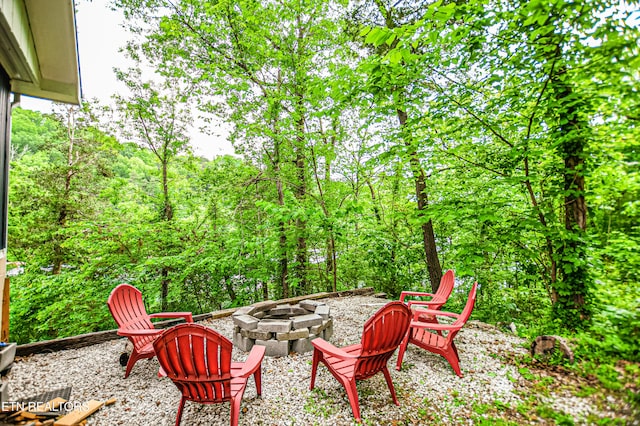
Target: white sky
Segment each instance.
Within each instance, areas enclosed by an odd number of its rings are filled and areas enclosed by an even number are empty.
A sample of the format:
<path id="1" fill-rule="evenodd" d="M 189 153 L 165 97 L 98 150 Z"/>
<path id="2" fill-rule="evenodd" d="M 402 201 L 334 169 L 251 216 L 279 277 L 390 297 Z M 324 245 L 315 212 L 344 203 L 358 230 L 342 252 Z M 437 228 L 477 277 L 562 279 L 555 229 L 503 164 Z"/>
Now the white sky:
<path id="1" fill-rule="evenodd" d="M 85 0 L 76 0 L 77 13 L 76 18 L 82 93 L 84 99 L 96 98 L 103 104 L 112 104 L 111 98 L 113 94 L 126 90 L 123 84 L 117 81 L 113 68 L 127 69 L 126 57 L 117 51 L 127 43 L 128 35 L 121 25 L 124 19 L 121 13 L 112 11 L 108 6 L 108 0 L 94 0 L 89 2 Z M 197 128 L 192 129 L 191 134 L 192 144 L 195 154 L 203 156 L 210 159 L 217 155 L 233 154 L 233 148 L 226 138 L 228 126 L 223 123 L 219 125 L 213 124 L 215 133 L 220 136 L 211 136 L 200 133 Z M 21 101 L 22 108 L 51 113 L 52 101 L 22 96 Z"/>

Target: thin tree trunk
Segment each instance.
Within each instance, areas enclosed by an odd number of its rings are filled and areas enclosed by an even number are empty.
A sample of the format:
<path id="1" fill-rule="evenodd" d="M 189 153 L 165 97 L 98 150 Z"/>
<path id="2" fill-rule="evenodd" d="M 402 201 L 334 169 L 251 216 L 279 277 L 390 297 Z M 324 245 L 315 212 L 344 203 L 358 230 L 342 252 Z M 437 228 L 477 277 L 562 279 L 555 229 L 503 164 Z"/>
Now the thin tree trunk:
<path id="1" fill-rule="evenodd" d="M 306 178 L 304 150 L 305 145 L 304 126 L 304 117 L 302 107 L 302 93 L 297 93 L 297 113 L 300 115 L 296 122 L 296 141 L 295 152 L 296 158 L 295 162 L 296 166 L 297 182 L 295 194 L 300 206 L 304 207 L 307 189 Z M 296 222 L 297 241 L 296 258 L 296 264 L 295 268 L 299 294 L 306 294 L 310 292 L 307 276 L 308 262 L 308 254 L 306 236 L 306 220 L 297 217 Z"/>
<path id="2" fill-rule="evenodd" d="M 173 211 L 171 203 L 169 198 L 168 177 L 168 162 L 165 158 L 162 162 L 162 181 L 164 202 L 163 211 L 163 219 L 167 221 L 171 221 L 173 217 Z"/>
<path id="3" fill-rule="evenodd" d="M 288 259 L 287 238 L 285 224 L 283 220 L 279 220 L 278 224 L 280 257 L 279 264 L 279 280 L 283 298 L 289 298 L 290 294 L 288 282 Z M 278 201 L 279 206 L 285 206 L 284 193 L 282 181 L 280 175 L 280 143 L 276 137 L 274 140 L 274 152 L 273 163 Z M 276 123 L 274 119 L 274 131 L 276 128 Z"/>
<path id="4" fill-rule="evenodd" d="M 161 164 L 162 171 L 163 203 L 163 221 L 165 222 L 165 226 L 168 226 L 173 217 L 173 212 L 169 197 L 168 178 L 168 160 L 164 154 Z M 165 265 L 161 270 L 161 302 L 162 310 L 165 311 L 168 309 L 168 289 L 170 284 L 169 273 L 170 268 Z"/>
<path id="5" fill-rule="evenodd" d="M 274 178 L 276 186 L 278 205 L 285 206 L 285 199 L 280 167 L 281 163 L 280 134 L 278 127 L 279 119 L 279 105 L 276 103 L 271 103 L 267 113 L 269 118 L 273 134 L 273 155 L 265 151 L 271 162 L 273 168 Z M 282 298 L 286 298 L 290 297 L 290 291 L 288 281 L 288 275 L 289 271 L 288 264 L 288 246 L 286 230 L 286 224 L 281 218 L 278 222 L 279 243 L 278 279 L 280 284 L 279 288 Z M 267 93 L 263 92 L 265 102 L 270 102 Z M 268 290 L 265 285 L 264 293 L 266 298 L 268 295 Z"/>
<path id="6" fill-rule="evenodd" d="M 306 72 L 304 63 L 305 59 L 306 39 L 305 27 L 302 14 L 298 13 L 296 17 L 297 39 L 295 50 L 296 57 L 294 66 L 295 78 L 295 104 L 294 109 L 296 117 L 295 125 L 296 129 L 295 147 L 297 182 L 295 194 L 300 206 L 305 207 L 305 202 L 307 189 L 305 155 L 306 143 L 305 124 L 306 120 L 305 101 L 305 84 Z M 296 276 L 298 283 L 297 290 L 303 294 L 311 293 L 307 275 L 308 271 L 308 252 L 306 235 L 307 231 L 307 221 L 299 216 L 296 220 L 297 239 L 296 260 Z"/>
<path id="7" fill-rule="evenodd" d="M 376 221 L 379 225 L 381 222 L 381 216 L 380 211 L 378 206 L 374 189 L 372 184 L 371 183 L 369 177 L 365 178 L 365 182 L 368 187 L 369 188 L 372 201 L 373 208 L 375 219 L 376 217 Z"/>
<path id="8" fill-rule="evenodd" d="M 65 227 L 68 215 L 68 204 L 71 188 L 72 179 L 74 175 L 73 169 L 74 165 L 74 147 L 75 137 L 73 108 L 67 109 L 67 135 L 69 143 L 67 151 L 67 170 L 65 176 L 62 201 L 57 220 L 57 226 L 60 231 Z M 54 242 L 54 256 L 53 260 L 52 273 L 56 275 L 60 274 L 64 259 L 64 255 L 62 247 L 62 241 L 55 237 Z"/>
<path id="9" fill-rule="evenodd" d="M 331 222 L 331 217 L 325 201 L 324 192 L 318 172 L 318 168 L 316 154 L 313 145 L 310 147 L 312 168 L 319 195 L 319 203 L 326 218 L 329 224 L 328 235 L 326 239 L 325 266 L 325 273 L 326 277 L 327 291 L 337 291 L 337 282 L 336 261 L 335 244 L 334 231 Z M 331 169 L 329 160 L 325 159 L 325 174 L 324 178 L 325 186 L 329 185 Z M 324 143 L 327 143 L 326 138 Z"/>
<path id="10" fill-rule="evenodd" d="M 282 291 L 282 298 L 290 298 L 288 280 L 288 268 L 287 245 L 287 238 L 286 233 L 285 224 L 282 220 L 278 222 L 279 235 L 280 233 L 279 242 L 280 253 L 279 270 L 280 268 L 279 275 L 280 283 Z M 278 202 L 282 207 L 284 204 L 284 194 L 281 180 L 277 177 L 276 185 L 278 194 Z"/>
<path id="11" fill-rule="evenodd" d="M 327 259 L 326 268 L 327 276 L 331 276 L 331 287 L 330 291 L 337 292 L 337 266 L 336 245 L 333 226 L 330 230 L 330 236 L 327 242 L 327 253 L 326 257 Z M 328 188 L 331 181 L 331 163 L 329 158 L 325 158 L 325 174 L 324 178 L 325 182 L 325 188 Z M 333 124 L 334 132 L 333 136 L 328 140 L 331 147 L 331 152 L 335 152 L 335 142 L 336 144 L 335 128 L 337 123 L 334 120 Z M 321 194 L 325 211 L 325 215 L 328 217 L 329 213 L 324 200 L 324 195 Z"/>
<path id="12" fill-rule="evenodd" d="M 224 286 L 224 287 L 228 294 L 230 298 L 231 302 L 235 301 L 237 297 L 236 293 L 233 288 L 233 285 L 231 281 L 230 277 L 226 276 L 223 278 Z"/>
<path id="13" fill-rule="evenodd" d="M 168 277 L 168 268 L 163 267 L 161 271 L 161 310 L 165 313 L 168 309 L 168 301 L 167 303 L 168 295 L 169 280 Z"/>

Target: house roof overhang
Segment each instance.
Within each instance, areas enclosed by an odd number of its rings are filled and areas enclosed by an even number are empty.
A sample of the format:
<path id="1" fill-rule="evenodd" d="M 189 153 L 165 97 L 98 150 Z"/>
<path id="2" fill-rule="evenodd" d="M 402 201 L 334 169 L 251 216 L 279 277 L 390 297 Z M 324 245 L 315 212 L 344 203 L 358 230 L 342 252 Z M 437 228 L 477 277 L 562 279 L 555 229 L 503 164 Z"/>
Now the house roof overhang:
<path id="1" fill-rule="evenodd" d="M 9 76 L 12 92 L 66 103 L 79 104 L 81 99 L 81 90 L 74 3 L 74 0 L 0 0 L 0 64 Z"/>

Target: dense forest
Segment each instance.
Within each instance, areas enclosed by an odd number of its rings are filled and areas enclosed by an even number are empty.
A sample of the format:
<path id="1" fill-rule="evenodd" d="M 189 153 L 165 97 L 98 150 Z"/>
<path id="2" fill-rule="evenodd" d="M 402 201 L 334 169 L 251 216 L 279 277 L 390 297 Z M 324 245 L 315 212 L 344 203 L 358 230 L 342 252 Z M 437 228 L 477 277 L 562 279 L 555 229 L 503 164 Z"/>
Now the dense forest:
<path id="1" fill-rule="evenodd" d="M 474 318 L 491 323 L 514 323 L 521 335 L 560 334 L 576 340 L 578 359 L 617 358 L 640 362 L 640 56 L 637 2 L 497 1 L 492 2 L 288 1 L 114 0 L 113 6 L 124 11 L 127 26 L 137 36 L 123 51 L 138 67 L 114 70 L 130 91 L 114 97 L 114 107 L 86 101 L 81 108 L 58 104 L 51 115 L 18 109 L 13 110 L 8 260 L 21 271 L 11 278 L 11 336 L 20 343 L 115 328 L 105 302 L 113 286 L 125 281 L 141 288 L 150 311 L 181 310 L 197 313 L 297 295 L 370 286 L 394 298 L 405 289 L 434 290 L 444 270 L 455 270 L 456 288 L 445 309 L 459 311 L 474 280 L 481 284 Z M 197 122 L 212 123 L 214 118 L 232 125 L 231 138 L 236 154 L 210 160 L 192 155 L 189 132 Z"/>

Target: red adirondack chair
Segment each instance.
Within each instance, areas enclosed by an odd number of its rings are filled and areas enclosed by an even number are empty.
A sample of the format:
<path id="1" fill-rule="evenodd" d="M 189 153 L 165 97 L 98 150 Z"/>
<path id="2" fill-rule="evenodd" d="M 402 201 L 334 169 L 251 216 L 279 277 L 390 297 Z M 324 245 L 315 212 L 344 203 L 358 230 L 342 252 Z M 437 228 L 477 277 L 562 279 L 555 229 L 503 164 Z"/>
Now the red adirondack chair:
<path id="1" fill-rule="evenodd" d="M 425 315 L 423 309 L 414 309 L 414 307 L 426 306 L 428 308 L 434 310 L 439 310 L 447 301 L 453 289 L 455 280 L 454 273 L 452 270 L 448 270 L 442 277 L 437 291 L 435 294 L 423 292 L 411 291 L 402 291 L 400 297 L 400 301 L 408 304 L 413 313 L 414 320 L 420 318 L 425 321 L 437 322 L 433 316 L 430 317 Z M 407 296 L 431 297 L 429 301 L 415 300 L 405 301 Z"/>
<path id="2" fill-rule="evenodd" d="M 396 369 L 400 370 L 405 352 L 409 342 L 428 351 L 444 356 L 459 377 L 463 376 L 460 369 L 458 352 L 453 340 L 456 335 L 465 324 L 472 313 L 475 304 L 477 287 L 477 281 L 472 287 L 465 306 L 461 314 L 432 310 L 425 310 L 421 312 L 427 315 L 437 317 L 439 316 L 456 318 L 452 324 L 440 324 L 434 321 L 412 320 L 408 331 L 400 346 L 397 361 Z M 446 336 L 442 335 L 443 330 L 447 332 Z"/>
<path id="3" fill-rule="evenodd" d="M 382 370 L 395 405 L 399 405 L 389 371 L 387 367 L 387 362 L 406 334 L 411 318 L 411 314 L 408 307 L 401 302 L 395 301 L 387 304 L 379 310 L 365 323 L 360 344 L 338 348 L 321 338 L 314 339 L 312 343 L 314 347 L 310 391 L 314 389 L 318 363 L 322 362 L 336 379 L 345 387 L 355 419 L 361 421 L 356 381 L 370 378 Z"/>
<path id="4" fill-rule="evenodd" d="M 139 359 L 152 358 L 155 353 L 152 344 L 163 330 L 154 328 L 151 318 L 184 318 L 186 322 L 193 322 L 192 314 L 188 312 L 180 312 L 147 314 L 142 298 L 141 292 L 136 288 L 128 284 L 120 284 L 113 289 L 107 301 L 109 309 L 118 326 L 117 334 L 128 338 L 133 346 L 133 350 L 128 360 L 124 378 L 128 377 L 134 365 Z"/>
<path id="5" fill-rule="evenodd" d="M 245 363 L 232 362 L 232 342 L 212 329 L 198 324 L 180 324 L 164 331 L 153 343 L 158 361 L 165 373 L 179 389 L 182 394 L 175 425 L 179 426 L 186 401 L 192 401 L 205 404 L 221 403 L 231 401 L 231 426 L 237 426 L 241 402 L 249 377 L 253 374 L 258 395 L 261 395 L 261 365 L 265 352 L 265 346 L 254 345 Z"/>

